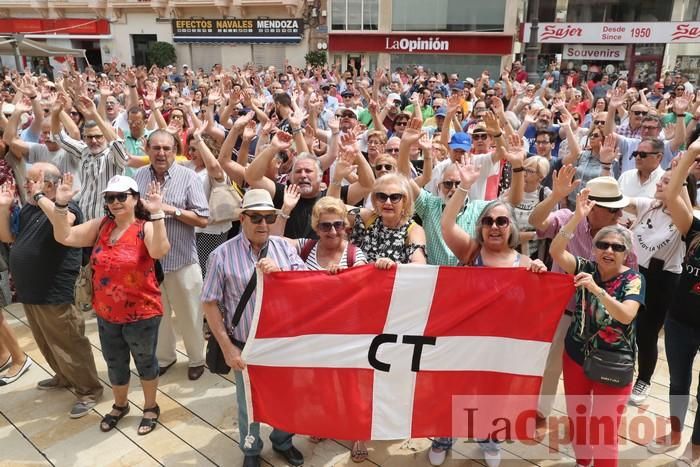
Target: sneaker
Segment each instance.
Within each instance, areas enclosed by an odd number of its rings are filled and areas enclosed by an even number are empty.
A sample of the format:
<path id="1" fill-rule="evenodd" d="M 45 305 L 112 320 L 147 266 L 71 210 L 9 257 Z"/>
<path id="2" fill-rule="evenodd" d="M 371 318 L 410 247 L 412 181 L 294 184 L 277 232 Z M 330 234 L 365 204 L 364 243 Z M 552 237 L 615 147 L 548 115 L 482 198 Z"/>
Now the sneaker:
<path id="1" fill-rule="evenodd" d="M 31 366 L 33 362 L 29 356 L 26 356 L 25 361 L 20 369 L 16 374 L 11 376 L 6 374 L 0 378 L 0 386 L 7 385 L 15 381 L 28 371 Z"/>
<path id="2" fill-rule="evenodd" d="M 447 450 L 443 448 L 437 447 L 431 447 L 428 453 L 428 457 L 429 461 L 432 466 L 439 466 L 443 464 L 446 458 Z"/>
<path id="3" fill-rule="evenodd" d="M 70 411 L 70 418 L 75 419 L 81 418 L 89 413 L 92 408 L 96 405 L 96 401 L 86 400 L 78 400 Z"/>
<path id="4" fill-rule="evenodd" d="M 501 462 L 501 454 L 500 450 L 496 451 L 487 451 L 489 450 L 483 452 L 484 456 L 484 460 L 487 466 L 492 467 L 498 467 Z"/>
<path id="5" fill-rule="evenodd" d="M 37 389 L 42 390 L 52 390 L 61 388 L 66 387 L 59 383 L 58 377 L 54 376 L 54 377 L 47 379 L 42 380 L 37 383 Z"/>
<path id="6" fill-rule="evenodd" d="M 639 405 L 643 403 L 649 395 L 651 384 L 650 384 L 638 379 L 634 385 L 632 393 L 630 397 L 630 403 L 634 405 Z"/>

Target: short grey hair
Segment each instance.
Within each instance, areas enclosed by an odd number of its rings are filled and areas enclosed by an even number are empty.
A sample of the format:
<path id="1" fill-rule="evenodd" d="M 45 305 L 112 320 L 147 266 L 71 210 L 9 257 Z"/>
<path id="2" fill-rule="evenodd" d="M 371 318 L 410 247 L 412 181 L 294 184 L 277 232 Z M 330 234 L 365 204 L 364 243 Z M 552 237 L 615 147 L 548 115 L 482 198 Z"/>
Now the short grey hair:
<path id="1" fill-rule="evenodd" d="M 508 246 L 513 249 L 520 245 L 519 235 L 519 231 L 514 218 L 512 207 L 506 203 L 500 200 L 494 200 L 485 206 L 477 220 L 475 228 L 476 233 L 475 238 L 478 244 L 482 246 L 484 242 L 482 231 L 482 221 L 490 212 L 490 211 L 499 206 L 503 206 L 507 209 L 509 221 L 509 230 L 510 232 L 508 240 Z"/>
<path id="2" fill-rule="evenodd" d="M 630 230 L 626 228 L 619 225 L 611 225 L 601 228 L 593 238 L 593 243 L 595 246 L 595 243 L 609 235 L 614 235 L 620 238 L 623 242 L 626 248 L 625 256 L 631 252 L 633 247 L 632 236 Z"/>
<path id="3" fill-rule="evenodd" d="M 298 162 L 305 160 L 312 160 L 316 166 L 319 182 L 322 178 L 323 172 L 319 158 L 313 155 L 308 152 L 303 152 L 296 156 L 292 166 L 291 172 L 294 173 Z"/>

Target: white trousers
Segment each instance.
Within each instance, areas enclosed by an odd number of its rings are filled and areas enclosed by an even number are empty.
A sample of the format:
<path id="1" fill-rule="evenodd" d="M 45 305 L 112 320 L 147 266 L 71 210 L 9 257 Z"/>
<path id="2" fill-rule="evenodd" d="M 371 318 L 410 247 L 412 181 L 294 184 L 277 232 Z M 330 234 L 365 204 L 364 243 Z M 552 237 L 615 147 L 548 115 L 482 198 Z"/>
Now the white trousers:
<path id="1" fill-rule="evenodd" d="M 555 332 L 548 355 L 541 388 L 538 406 L 538 414 L 544 418 L 550 415 L 554 404 L 560 377 L 562 373 L 562 364 L 565 338 L 572 321 L 572 317 L 567 314 L 563 314 Z"/>

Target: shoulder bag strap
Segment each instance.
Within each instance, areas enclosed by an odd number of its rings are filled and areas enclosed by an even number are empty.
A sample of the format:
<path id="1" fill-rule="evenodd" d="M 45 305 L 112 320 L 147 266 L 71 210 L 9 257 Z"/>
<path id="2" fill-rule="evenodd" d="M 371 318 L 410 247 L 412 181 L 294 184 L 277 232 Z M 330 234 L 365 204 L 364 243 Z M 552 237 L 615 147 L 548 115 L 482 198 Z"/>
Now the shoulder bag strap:
<path id="1" fill-rule="evenodd" d="M 257 280 L 257 270 L 254 266 L 253 274 L 248 282 L 235 311 L 232 321 L 232 328 L 236 328 L 239 323 L 244 309 L 249 301 L 256 286 Z M 266 257 L 269 245 L 269 241 L 262 249 L 258 259 Z"/>
<path id="2" fill-rule="evenodd" d="M 355 263 L 356 259 L 356 254 L 357 248 L 352 242 L 348 242 L 347 253 L 346 261 L 347 265 L 347 267 L 353 267 Z"/>
<path id="3" fill-rule="evenodd" d="M 317 244 L 318 240 L 312 239 L 307 239 L 302 248 L 300 252 L 300 257 L 305 263 L 316 244 Z"/>

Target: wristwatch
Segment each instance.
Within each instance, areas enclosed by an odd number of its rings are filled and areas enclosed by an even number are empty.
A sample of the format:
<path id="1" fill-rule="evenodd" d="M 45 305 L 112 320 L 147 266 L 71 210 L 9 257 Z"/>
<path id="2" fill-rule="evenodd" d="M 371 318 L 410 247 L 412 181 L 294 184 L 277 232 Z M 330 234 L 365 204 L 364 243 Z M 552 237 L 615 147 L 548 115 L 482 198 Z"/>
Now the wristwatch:
<path id="1" fill-rule="evenodd" d="M 180 217 L 182 215 L 182 211 L 178 208 L 176 208 L 174 212 L 174 213 L 176 217 Z"/>
<path id="2" fill-rule="evenodd" d="M 37 193 L 33 196 L 34 201 L 38 203 L 38 202 L 41 198 L 45 197 L 45 194 L 41 192 Z"/>

